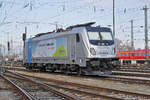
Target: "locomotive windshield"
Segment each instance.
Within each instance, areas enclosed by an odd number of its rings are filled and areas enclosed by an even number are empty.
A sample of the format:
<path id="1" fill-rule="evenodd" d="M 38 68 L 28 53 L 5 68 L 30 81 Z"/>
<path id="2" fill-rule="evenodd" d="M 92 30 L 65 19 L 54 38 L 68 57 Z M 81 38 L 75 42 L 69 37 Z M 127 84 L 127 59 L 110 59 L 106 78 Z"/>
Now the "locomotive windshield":
<path id="1" fill-rule="evenodd" d="M 87 33 L 89 38 L 89 42 L 94 45 L 104 46 L 105 45 L 110 45 L 114 44 L 114 42 L 112 34 L 110 29 L 109 28 L 95 27 L 90 27 L 88 28 L 87 29 Z"/>
<path id="2" fill-rule="evenodd" d="M 89 40 L 113 40 L 112 36 L 110 32 L 88 32 L 89 38 Z"/>

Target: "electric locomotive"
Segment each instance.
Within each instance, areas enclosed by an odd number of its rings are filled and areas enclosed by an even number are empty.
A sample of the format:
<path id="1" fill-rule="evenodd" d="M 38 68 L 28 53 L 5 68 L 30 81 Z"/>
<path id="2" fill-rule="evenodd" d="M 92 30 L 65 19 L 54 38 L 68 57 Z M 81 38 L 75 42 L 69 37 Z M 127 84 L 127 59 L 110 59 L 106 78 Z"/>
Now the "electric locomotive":
<path id="1" fill-rule="evenodd" d="M 95 75 L 104 76 L 108 75 L 112 73 L 112 69 L 114 69 L 119 66 L 118 59 L 116 55 L 117 49 L 116 51 L 116 46 L 115 41 L 110 28 L 106 27 L 99 27 L 101 26 L 94 27 L 91 25 L 95 22 L 91 22 L 89 23 L 76 25 L 66 28 L 66 30 L 60 29 L 55 32 L 50 32 L 38 34 L 34 37 L 26 39 L 24 43 L 25 44 L 24 49 L 24 66 L 29 69 L 39 69 L 42 71 L 48 70 L 52 72 L 56 72 L 73 73 L 88 75 Z"/>

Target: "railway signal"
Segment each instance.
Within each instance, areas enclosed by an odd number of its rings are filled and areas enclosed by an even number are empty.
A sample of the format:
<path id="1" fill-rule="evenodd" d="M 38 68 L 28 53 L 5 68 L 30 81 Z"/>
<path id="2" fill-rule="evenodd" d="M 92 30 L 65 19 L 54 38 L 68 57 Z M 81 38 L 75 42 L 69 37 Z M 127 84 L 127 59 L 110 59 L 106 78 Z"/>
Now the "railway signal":
<path id="1" fill-rule="evenodd" d="M 7 42 L 8 52 L 10 51 L 10 42 L 9 41 Z"/>
<path id="2" fill-rule="evenodd" d="M 23 38 L 22 36 L 23 42 L 23 58 L 25 58 L 25 50 L 24 52 L 25 47 L 25 43 L 27 31 L 27 27 L 25 27 L 25 33 L 23 33 Z"/>

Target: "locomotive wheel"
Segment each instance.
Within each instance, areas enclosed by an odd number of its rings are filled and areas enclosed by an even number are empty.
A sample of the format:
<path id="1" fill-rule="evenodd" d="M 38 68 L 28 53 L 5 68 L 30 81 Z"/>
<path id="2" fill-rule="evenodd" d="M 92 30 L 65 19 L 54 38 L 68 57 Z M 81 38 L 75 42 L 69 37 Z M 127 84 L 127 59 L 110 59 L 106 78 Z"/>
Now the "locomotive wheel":
<path id="1" fill-rule="evenodd" d="M 66 66 L 65 74 L 68 75 L 69 75 L 69 68 Z"/>
<path id="2" fill-rule="evenodd" d="M 82 70 L 79 66 L 77 73 L 78 77 L 79 76 L 82 74 Z"/>
<path id="3" fill-rule="evenodd" d="M 41 70 L 39 71 L 46 72 L 46 68 L 44 67 L 43 67 L 39 69 Z"/>

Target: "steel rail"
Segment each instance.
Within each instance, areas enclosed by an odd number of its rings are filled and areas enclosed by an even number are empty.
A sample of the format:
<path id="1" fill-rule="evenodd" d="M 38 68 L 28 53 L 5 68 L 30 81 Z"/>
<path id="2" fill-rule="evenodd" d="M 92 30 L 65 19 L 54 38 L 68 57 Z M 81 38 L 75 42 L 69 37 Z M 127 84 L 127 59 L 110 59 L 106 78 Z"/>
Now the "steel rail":
<path id="1" fill-rule="evenodd" d="M 138 83 L 148 85 L 150 84 L 150 80 L 143 79 L 139 79 L 139 77 L 135 77 L 133 78 L 129 76 L 121 76 L 111 75 L 106 78 L 106 79 L 114 81 L 120 81 L 124 82 L 133 83 L 140 84 Z M 140 76 L 140 78 L 141 78 L 141 77 Z"/>
<path id="2" fill-rule="evenodd" d="M 92 86 L 83 84 L 69 82 L 52 79 L 46 78 L 41 78 L 29 75 L 26 75 L 18 73 L 14 73 L 14 74 L 18 75 L 17 74 L 29 77 L 31 77 L 43 80 L 50 82 L 52 82 L 66 85 L 77 86 L 81 88 L 92 89 L 93 91 L 93 89 L 101 91 L 108 91 L 116 93 L 120 93 L 128 95 L 139 96 L 137 97 L 141 96 L 139 97 L 145 97 L 150 99 L 150 94 L 137 93 L 133 92 L 126 91 L 114 89 L 107 88 L 101 87 Z M 9 72 L 12 73 L 14 72 Z"/>
<path id="3" fill-rule="evenodd" d="M 8 70 L 14 70 L 23 71 L 27 71 L 31 72 L 31 71 L 26 69 L 23 67 L 0 67 L 5 69 Z"/>
<path id="4" fill-rule="evenodd" d="M 130 72 L 126 71 L 113 71 L 113 75 L 127 76 L 132 76 L 139 77 L 150 78 L 150 73 L 138 72 L 132 72 L 128 71 Z"/>
<path id="5" fill-rule="evenodd" d="M 122 98 L 115 97 L 106 95 L 107 94 L 101 94 L 97 92 L 91 91 L 91 92 L 77 89 L 70 88 L 56 85 L 48 84 L 49 85 L 56 88 L 60 89 L 60 88 L 65 90 L 75 92 L 79 94 L 83 94 L 82 93 L 86 95 L 96 97 L 94 98 L 99 97 L 100 97 L 104 99 L 111 100 L 122 100 Z"/>
<path id="6" fill-rule="evenodd" d="M 43 83 L 35 81 L 24 76 L 20 75 L 17 74 L 9 71 L 8 72 L 13 74 L 14 75 L 19 76 L 17 77 L 16 78 L 22 77 L 20 79 L 32 82 L 38 85 L 39 85 L 45 89 L 51 91 L 53 93 L 63 97 L 70 100 L 83 100 L 77 97 L 78 96 L 73 95 L 70 93 L 64 93 L 64 92 L 59 90 L 59 89 L 53 87 Z M 8 75 L 6 76 L 13 77 L 14 77 L 14 79 L 16 77 Z M 5 73 L 5 75 L 6 75 L 6 74 Z"/>
<path id="7" fill-rule="evenodd" d="M 150 69 L 147 64 L 147 66 L 140 66 L 136 65 L 138 66 L 134 66 L 126 65 L 127 66 L 123 65 L 119 68 L 122 69 L 139 69 L 146 70 L 150 70 Z"/>
<path id="8" fill-rule="evenodd" d="M 0 75 L 1 77 L 14 87 L 17 92 L 24 97 L 23 98 L 23 99 L 28 100 L 36 100 L 33 96 L 20 87 L 14 83 L 14 82 L 2 75 Z"/>
<path id="9" fill-rule="evenodd" d="M 118 71 L 129 72 L 140 72 L 143 73 L 141 72 L 146 73 L 150 73 L 150 70 L 146 70 L 145 68 L 145 70 L 139 69 L 119 69 L 114 71 Z"/>
<path id="10" fill-rule="evenodd" d="M 100 94 L 97 92 L 95 92 L 91 91 L 93 92 L 88 91 L 80 90 L 72 88 L 64 87 L 65 86 L 60 86 L 52 84 L 45 84 L 48 86 L 54 87 L 58 89 L 63 89 L 63 90 L 75 92 L 79 94 L 84 94 L 90 96 L 96 97 L 100 97 L 104 99 L 105 99 L 109 100 L 107 99 L 112 100 L 123 100 L 121 98 L 109 96 L 104 94 Z M 7 75 L 6 73 L 6 76 L 14 78 L 22 79 L 23 80 L 27 80 L 24 78 L 19 78 L 15 76 L 15 77 L 11 75 Z"/>

